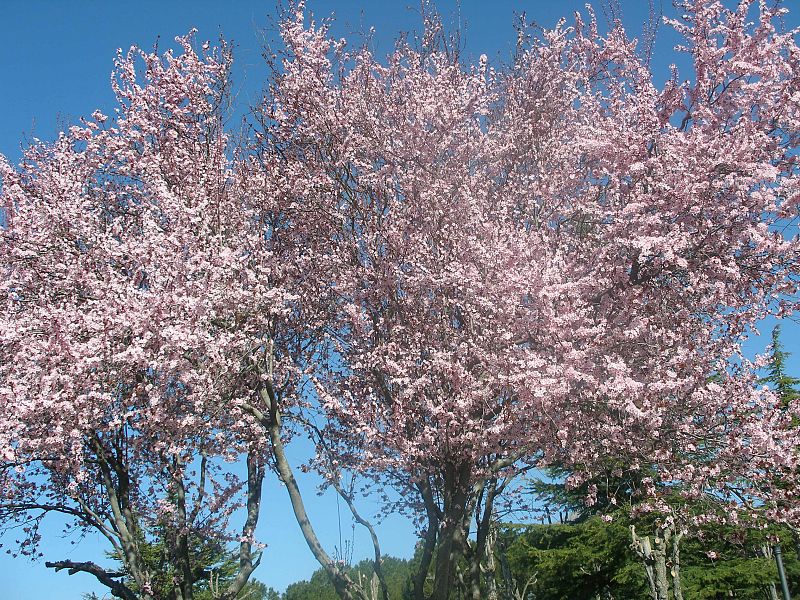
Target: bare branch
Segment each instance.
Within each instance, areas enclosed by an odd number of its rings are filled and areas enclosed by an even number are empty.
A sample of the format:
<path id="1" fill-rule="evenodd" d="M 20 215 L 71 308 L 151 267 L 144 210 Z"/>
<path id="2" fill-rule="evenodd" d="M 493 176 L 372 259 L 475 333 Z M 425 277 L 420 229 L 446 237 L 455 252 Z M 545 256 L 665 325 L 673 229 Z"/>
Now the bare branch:
<path id="1" fill-rule="evenodd" d="M 95 563 L 91 562 L 76 562 L 69 560 L 61 560 L 63 561 L 46 562 L 45 566 L 53 569 L 57 572 L 66 568 L 69 575 L 73 575 L 79 572 L 84 572 L 95 576 L 98 581 L 110 589 L 112 595 L 123 600 L 138 600 L 138 596 L 120 581 L 116 581 L 115 578 L 124 577 L 124 572 L 107 571 Z"/>

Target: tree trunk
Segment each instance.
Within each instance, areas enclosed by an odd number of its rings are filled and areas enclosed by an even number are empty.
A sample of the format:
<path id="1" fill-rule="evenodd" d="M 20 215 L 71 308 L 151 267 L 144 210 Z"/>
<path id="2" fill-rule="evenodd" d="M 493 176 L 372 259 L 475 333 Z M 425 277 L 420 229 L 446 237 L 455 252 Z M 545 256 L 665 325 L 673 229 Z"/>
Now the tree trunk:
<path id="1" fill-rule="evenodd" d="M 426 511 L 428 523 L 423 542 L 422 554 L 420 564 L 413 578 L 413 596 L 414 600 L 425 600 L 425 596 L 424 587 L 433 557 L 434 551 L 438 537 L 439 521 L 439 517 L 438 508 L 435 502 L 429 481 L 424 481 L 417 486 L 422 497 Z"/>
<path id="2" fill-rule="evenodd" d="M 495 528 L 490 526 L 486 541 L 486 549 L 485 553 L 487 558 L 487 563 L 485 572 L 487 585 L 487 600 L 499 600 L 496 578 L 496 564 L 495 549 L 496 533 Z"/>
<path id="3" fill-rule="evenodd" d="M 454 510 L 445 515 L 445 525 L 442 529 L 436 555 L 434 569 L 434 588 L 429 600 L 449 600 L 449 594 L 454 582 L 456 573 L 456 565 L 463 556 L 463 546 L 465 539 L 462 524 L 463 510 Z"/>
<path id="4" fill-rule="evenodd" d="M 281 435 L 282 424 L 278 400 L 270 380 L 267 380 L 258 391 L 260 399 L 269 409 L 269 416 L 265 415 L 253 406 L 246 407 L 261 423 L 267 430 L 272 446 L 272 453 L 279 476 L 286 488 L 294 514 L 306 542 L 313 555 L 329 576 L 337 594 L 343 600 L 366 600 L 366 594 L 335 562 L 324 550 L 309 519 L 296 479 L 286 456 Z"/>
<path id="5" fill-rule="evenodd" d="M 656 547 L 653 548 L 654 564 L 657 597 L 657 600 L 669 600 L 669 587 L 666 560 L 666 552 L 663 546 L 659 546 L 660 541 L 663 545 L 663 540 L 659 540 L 659 538 L 655 538 Z"/>
<path id="6" fill-rule="evenodd" d="M 456 574 L 456 565 L 463 556 L 466 539 L 465 525 L 468 525 L 468 506 L 470 499 L 470 483 L 471 467 L 467 462 L 460 465 L 448 468 L 445 474 L 443 494 L 444 516 L 437 547 L 434 569 L 434 588 L 429 600 L 449 600 L 449 596 Z"/>
<path id="7" fill-rule="evenodd" d="M 767 586 L 767 592 L 769 595 L 770 600 L 779 600 L 779 599 L 776 587 L 774 583 L 772 583 Z"/>
<path id="8" fill-rule="evenodd" d="M 477 528 L 476 539 L 468 558 L 471 584 L 471 600 L 484 600 L 483 592 L 483 585 L 484 573 L 491 572 L 487 578 L 487 593 L 492 600 L 496 600 L 497 594 L 494 578 L 494 567 L 493 544 L 490 538 L 492 534 L 493 503 L 498 491 L 496 479 L 492 478 L 487 481 L 479 482 L 473 486 L 473 498 L 469 501 L 467 519 L 471 514 L 475 515 Z M 468 529 L 469 523 L 465 520 L 464 530 Z M 484 559 L 487 565 L 484 569 Z M 466 549 L 470 549 L 469 543 Z"/>
<path id="9" fill-rule="evenodd" d="M 796 554 L 798 559 L 800 559 L 800 529 L 792 526 L 791 528 L 794 546 Z"/>
<path id="10" fill-rule="evenodd" d="M 766 592 L 771 600 L 779 600 L 779 597 L 775 583 L 774 582 L 766 585 Z M 770 546 L 766 544 L 760 547 L 760 551 L 764 558 L 766 558 L 770 560 L 774 560 L 774 556 L 772 550 Z"/>
<path id="11" fill-rule="evenodd" d="M 682 587 L 680 577 L 680 550 L 679 546 L 683 536 L 683 532 L 678 532 L 673 535 L 671 539 L 672 548 L 671 567 L 671 574 L 673 590 L 673 596 L 674 600 L 683 600 Z"/>
<path id="12" fill-rule="evenodd" d="M 174 534 L 174 548 L 171 549 L 177 569 L 177 587 L 175 591 L 177 600 L 193 600 L 193 585 L 194 581 L 189 549 L 187 513 L 186 508 L 186 492 L 183 480 L 183 466 L 177 458 L 173 458 L 172 470 L 171 475 L 176 506 L 176 530 Z"/>
<path id="13" fill-rule="evenodd" d="M 217 596 L 214 600 L 232 600 L 237 597 L 248 581 L 250 576 L 260 563 L 262 555 L 260 552 L 254 559 L 252 548 L 255 532 L 259 518 L 262 486 L 265 473 L 264 464 L 259 451 L 255 448 L 250 448 L 248 452 L 246 461 L 248 474 L 247 483 L 246 519 L 242 529 L 242 535 L 239 547 L 239 570 L 235 578 L 229 584 L 226 590 Z"/>
<path id="14" fill-rule="evenodd" d="M 649 536 L 639 537 L 636 533 L 633 524 L 631 530 L 633 549 L 643 562 L 650 586 L 652 600 L 669 600 L 669 584 L 667 575 L 666 554 L 666 545 L 664 537 L 657 535 L 654 539 L 652 545 Z"/>
<path id="15" fill-rule="evenodd" d="M 153 578 L 143 559 L 136 539 L 138 526 L 136 518 L 130 507 L 129 494 L 129 477 L 125 465 L 118 460 L 112 448 L 108 449 L 104 447 L 103 442 L 96 433 L 91 442 L 91 446 L 95 453 L 112 514 L 113 529 L 117 533 L 121 549 L 121 560 L 139 588 L 142 600 L 155 600 L 153 595 L 151 582 Z"/>

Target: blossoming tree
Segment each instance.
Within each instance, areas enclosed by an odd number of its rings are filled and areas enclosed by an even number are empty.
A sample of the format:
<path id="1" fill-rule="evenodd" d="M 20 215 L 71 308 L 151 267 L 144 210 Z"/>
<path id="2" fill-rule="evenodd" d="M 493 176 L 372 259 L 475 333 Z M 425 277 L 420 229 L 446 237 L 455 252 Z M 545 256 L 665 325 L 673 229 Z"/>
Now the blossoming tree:
<path id="1" fill-rule="evenodd" d="M 774 519 L 796 519 L 797 432 L 790 427 L 790 414 L 769 391 L 758 387 L 740 344 L 764 316 L 791 312 L 797 288 L 797 219 L 798 49 L 793 34 L 775 31 L 782 9 L 746 1 L 730 11 L 717 1 L 682 4 L 683 17 L 673 23 L 693 60 L 694 78 L 681 83 L 677 71 L 661 87 L 619 23 L 602 37 L 593 18 L 533 36 L 522 26 L 516 58 L 510 67 L 492 71 L 484 58 L 468 66 L 432 18 L 416 43 L 405 40 L 382 62 L 367 47 L 349 51 L 343 40 L 330 39 L 326 25 L 305 24 L 302 4 L 282 25 L 287 52 L 262 110 L 268 143 L 291 150 L 284 159 L 309 182 L 340 232 L 331 251 L 343 321 L 329 333 L 337 353 L 315 380 L 325 421 L 319 465 L 332 481 L 347 467 L 399 493 L 392 507 L 410 510 L 419 520 L 424 542 L 414 597 L 448 598 L 461 557 L 469 557 L 472 597 L 482 598 L 480 565 L 494 502 L 513 476 L 532 465 L 569 464 L 575 485 L 592 477 L 655 472 L 655 477 L 640 476 L 642 494 L 656 498 L 659 489 L 673 488 L 693 499 L 712 497 L 735 518 L 744 509 Z M 431 568 L 434 589 L 424 589 Z"/>
<path id="2" fill-rule="evenodd" d="M 195 51 L 191 37 L 179 38 L 180 54 L 143 53 L 137 49 L 118 55 L 113 85 L 119 105 L 112 119 L 98 112 L 51 143 L 37 143 L 27 150 L 18 169 L 0 162 L 5 225 L 0 231 L 0 431 L 0 515 L 5 526 L 22 526 L 21 553 L 35 554 L 40 544 L 39 524 L 49 513 L 60 513 L 70 529 L 93 530 L 106 539 L 129 577 L 94 563 L 63 560 L 46 563 L 52 568 L 92 574 L 118 598 L 158 598 L 157 574 L 143 556 L 154 529 L 173 532 L 166 540 L 172 597 L 190 599 L 195 585 L 212 575 L 192 562 L 192 545 L 199 540 L 239 541 L 238 572 L 218 597 L 235 598 L 260 560 L 253 545 L 266 462 L 261 440 L 228 407 L 244 387 L 249 355 L 263 346 L 263 337 L 286 310 L 282 288 L 271 286 L 271 249 L 259 221 L 270 209 L 243 199 L 231 162 L 232 148 L 222 126 L 231 56 L 227 49 Z M 234 534 L 227 521 L 240 505 L 245 509 L 240 531 Z M 241 458 L 246 465 L 244 477 L 231 463 Z"/>
<path id="3" fill-rule="evenodd" d="M 234 598 L 258 562 L 253 538 L 265 470 L 272 465 L 284 483 L 308 544 L 345 600 L 372 596 L 321 548 L 283 447 L 291 432 L 308 433 L 319 444 L 315 465 L 372 534 L 380 580 L 380 545 L 344 480 L 349 471 L 386 490 L 386 510 L 405 510 L 417 520 L 423 540 L 414 598 L 445 600 L 460 576 L 476 600 L 484 594 L 482 566 L 494 508 L 520 471 L 555 463 L 569 467 L 574 485 L 605 475 L 637 482 L 657 506 L 659 490 L 670 488 L 694 500 L 711 497 L 735 519 L 742 511 L 773 520 L 797 521 L 797 409 L 758 385 L 740 344 L 764 316 L 792 312 L 797 288 L 797 186 L 796 148 L 800 113 L 800 53 L 793 34 L 775 30 L 781 9 L 745 0 L 733 11 L 718 2 L 696 0 L 674 24 L 694 62 L 693 80 L 659 83 L 619 23 L 603 37 L 593 17 L 543 32 L 520 26 L 513 64 L 492 69 L 484 56 L 470 66 L 431 15 L 419 40 L 401 39 L 385 61 L 330 37 L 326 26 L 307 23 L 303 4 L 291 5 L 280 25 L 286 52 L 267 87 L 255 139 L 234 150 L 221 125 L 229 57 L 226 51 L 197 53 L 185 38 L 180 56 L 133 52 L 118 59 L 116 119 L 98 113 L 51 144 L 35 144 L 17 169 L 2 162 L 2 201 L 7 217 L 0 244 L 0 428 L 2 519 L 26 526 L 22 551 L 35 550 L 40 517 L 54 511 L 106 537 L 135 583 L 135 590 L 97 564 L 60 561 L 51 565 L 93 574 L 121 598 L 156 597 L 140 545 L 149 527 L 168 526 L 175 596 L 190 599 L 195 581 L 208 575 L 191 563 L 192 537 L 239 540 L 239 573 L 220 597 Z M 234 535 L 227 524 L 237 506 L 244 506 L 245 525 Z M 227 465 L 240 457 L 248 467 L 241 481 Z"/>

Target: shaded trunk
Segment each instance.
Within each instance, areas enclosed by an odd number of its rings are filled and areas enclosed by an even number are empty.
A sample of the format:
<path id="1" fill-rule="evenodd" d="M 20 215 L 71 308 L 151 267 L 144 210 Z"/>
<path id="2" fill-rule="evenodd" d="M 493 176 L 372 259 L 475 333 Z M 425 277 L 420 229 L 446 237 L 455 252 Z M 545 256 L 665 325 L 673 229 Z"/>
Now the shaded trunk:
<path id="1" fill-rule="evenodd" d="M 779 600 L 779 595 L 778 597 L 777 589 L 774 583 L 772 583 L 767 586 L 767 593 L 769 596 L 770 600 Z"/>
<path id="2" fill-rule="evenodd" d="M 471 600 L 483 600 L 483 587 L 484 573 L 488 573 L 487 582 L 487 594 L 494 600 L 498 597 L 494 579 L 494 568 L 493 545 L 490 541 L 493 514 L 494 500 L 498 492 L 497 480 L 493 478 L 485 482 L 479 482 L 473 489 L 475 497 L 470 507 L 470 512 L 474 512 L 476 524 L 476 540 L 471 550 L 469 558 Z M 482 566 L 485 559 L 487 567 Z M 465 529 L 469 528 L 467 522 Z"/>
<path id="3" fill-rule="evenodd" d="M 423 498 L 428 524 L 423 541 L 423 545 L 421 559 L 418 569 L 413 578 L 413 596 L 414 600 L 425 600 L 425 596 L 424 587 L 433 557 L 438 536 L 439 522 L 439 509 L 435 501 L 429 480 L 425 480 L 424 482 L 417 484 L 417 488 Z"/>
<path id="4" fill-rule="evenodd" d="M 242 535 L 239 547 L 239 570 L 236 576 L 222 593 L 216 596 L 217 600 L 232 600 L 237 597 L 248 581 L 250 576 L 259 565 L 262 557 L 260 553 L 254 558 L 252 548 L 253 541 L 260 511 L 261 493 L 265 470 L 263 460 L 258 449 L 249 449 L 247 457 L 247 486 L 246 519 L 242 529 Z"/>
<path id="5" fill-rule="evenodd" d="M 449 600 L 449 595 L 452 588 L 456 573 L 456 566 L 459 560 L 463 558 L 464 554 L 467 532 L 465 526 L 468 522 L 469 516 L 468 508 L 471 488 L 470 483 L 471 467 L 467 462 L 460 465 L 449 467 L 445 473 L 443 496 L 443 502 L 444 506 L 442 524 L 440 529 L 434 564 L 434 588 L 429 600 Z"/>
<path id="6" fill-rule="evenodd" d="M 130 506 L 129 489 L 129 476 L 125 464 L 120 458 L 121 451 L 118 444 L 115 452 L 113 447 L 107 448 L 99 436 L 95 435 L 91 440 L 91 447 L 97 458 L 103 486 L 107 495 L 112 517 L 112 527 L 119 540 L 122 561 L 139 589 L 141 600 L 155 600 L 151 592 L 151 582 L 153 578 L 142 557 L 137 539 L 138 531 L 138 522 Z"/>
<path id="7" fill-rule="evenodd" d="M 434 588 L 429 600 L 449 600 L 449 593 L 453 586 L 456 572 L 456 564 L 464 555 L 464 545 L 466 537 L 462 524 L 464 510 L 463 505 L 445 513 L 445 524 L 441 531 L 434 564 Z"/>
<path id="8" fill-rule="evenodd" d="M 800 530 L 796 529 L 797 528 L 792 528 L 793 541 L 796 554 L 798 559 L 800 559 Z"/>
<path id="9" fill-rule="evenodd" d="M 173 553 L 178 577 L 176 595 L 177 600 L 193 600 L 193 576 L 190 557 L 189 546 L 185 488 L 183 480 L 182 466 L 175 457 L 172 467 L 173 492 L 175 496 L 177 526 L 175 534 Z"/>
<path id="10" fill-rule="evenodd" d="M 487 586 L 487 600 L 499 600 L 496 578 L 496 562 L 495 553 L 496 531 L 490 526 L 487 537 L 485 554 L 487 559 L 485 574 Z"/>

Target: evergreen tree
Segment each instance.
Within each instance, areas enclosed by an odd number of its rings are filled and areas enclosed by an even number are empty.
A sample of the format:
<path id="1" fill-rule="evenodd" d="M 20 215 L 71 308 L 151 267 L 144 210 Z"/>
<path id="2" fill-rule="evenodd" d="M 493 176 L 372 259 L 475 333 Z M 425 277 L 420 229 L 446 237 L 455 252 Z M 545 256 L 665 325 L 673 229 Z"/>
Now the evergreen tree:
<path id="1" fill-rule="evenodd" d="M 766 370 L 768 374 L 761 379 L 762 383 L 770 385 L 779 395 L 785 407 L 792 401 L 800 397 L 800 390 L 797 389 L 800 384 L 800 378 L 793 377 L 786 372 L 786 363 L 791 353 L 785 351 L 780 338 L 781 332 L 780 324 L 773 327 L 770 360 Z"/>
<path id="2" fill-rule="evenodd" d="M 217 540 L 202 539 L 197 536 L 189 536 L 190 559 L 196 578 L 192 591 L 192 600 L 213 600 L 217 598 L 220 590 L 224 590 L 237 573 L 238 557 Z M 175 547 L 171 539 L 174 533 L 168 526 L 158 526 L 153 532 L 153 538 L 146 539 L 140 531 L 138 543 L 142 558 L 147 568 L 154 574 L 152 596 L 159 600 L 183 600 L 180 591 L 176 585 L 174 562 L 170 554 L 170 548 Z M 278 592 L 259 581 L 251 578 L 236 596 L 237 600 L 279 600 Z M 130 575 L 126 574 L 124 584 L 135 593 L 139 592 L 137 584 Z M 109 557 L 120 564 L 120 571 L 125 572 L 119 556 L 114 553 L 109 553 Z M 88 600 L 97 600 L 95 594 L 88 594 L 84 596 Z"/>
<path id="3" fill-rule="evenodd" d="M 532 582 L 528 589 L 537 600 L 552 600 L 593 599 L 638 600 L 648 597 L 648 582 L 640 560 L 631 549 L 630 525 L 635 524 L 643 531 L 652 530 L 655 518 L 651 516 L 632 519 L 622 511 L 617 511 L 610 523 L 596 516 L 570 524 L 504 525 L 500 527 L 498 543 L 499 558 L 503 568 L 498 575 L 498 587 L 505 592 L 500 598 L 514 598 L 527 582 Z M 708 524 L 703 527 L 701 535 L 684 538 L 681 544 L 681 578 L 683 597 L 691 600 L 770 599 L 770 587 L 777 579 L 776 567 L 769 549 L 774 540 L 792 538 L 788 528 L 774 526 L 765 530 L 731 525 Z M 792 589 L 800 585 L 800 562 L 793 556 L 784 555 L 785 564 Z"/>
<path id="4" fill-rule="evenodd" d="M 310 579 L 290 584 L 280 600 L 340 600 L 325 570 L 320 568 L 311 575 Z M 386 581 L 390 600 L 408 600 L 411 596 L 411 580 L 412 574 L 411 561 L 396 558 L 389 556 L 384 556 L 381 565 Z M 363 582 L 364 588 L 369 589 L 374 573 L 371 560 L 363 560 L 349 569 L 347 574 L 354 580 Z"/>
<path id="5" fill-rule="evenodd" d="M 767 375 L 761 379 L 761 382 L 769 385 L 779 394 L 783 407 L 788 407 L 789 403 L 800 397 L 799 385 L 800 387 L 800 378 L 793 377 L 786 372 L 786 362 L 791 354 L 785 350 L 780 338 L 781 330 L 779 325 L 773 327 L 770 359 L 766 369 Z M 793 528 L 793 540 L 796 554 L 800 558 L 800 532 L 797 528 Z M 795 419 L 794 424 L 798 424 Z"/>

